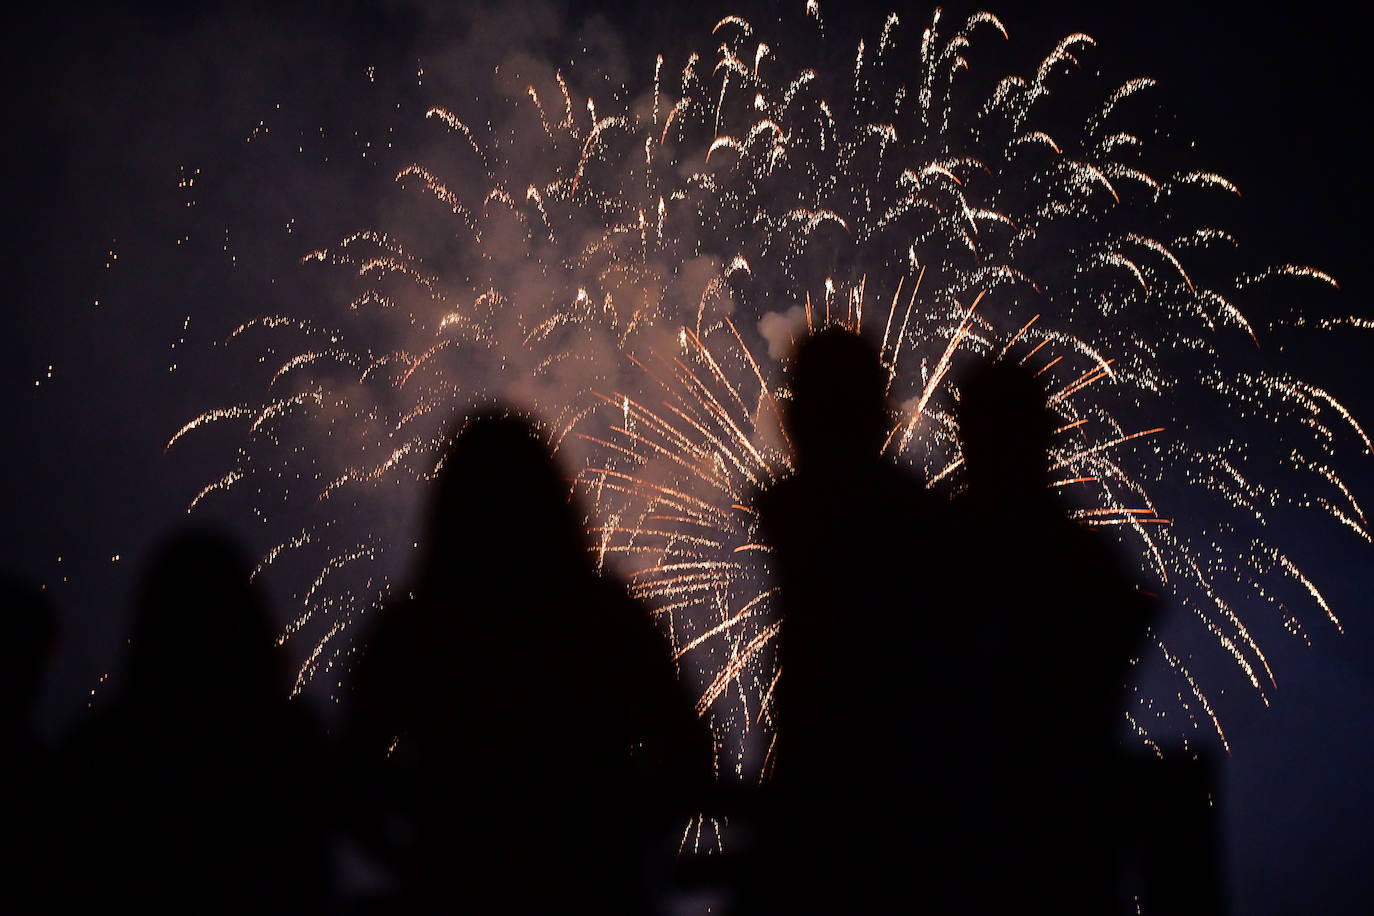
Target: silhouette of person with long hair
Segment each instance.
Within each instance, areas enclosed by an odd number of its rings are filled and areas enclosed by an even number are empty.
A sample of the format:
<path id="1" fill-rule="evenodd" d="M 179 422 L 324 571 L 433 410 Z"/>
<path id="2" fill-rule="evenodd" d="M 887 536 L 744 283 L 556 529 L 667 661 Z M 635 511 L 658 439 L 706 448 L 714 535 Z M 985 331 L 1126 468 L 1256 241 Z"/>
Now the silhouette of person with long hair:
<path id="1" fill-rule="evenodd" d="M 538 431 L 511 413 L 492 408 L 463 423 L 438 468 L 418 572 L 408 597 L 388 609 L 364 652 L 353 697 L 353 753 L 364 775 L 388 800 L 376 824 L 372 847 L 386 854 L 404 886 L 400 908 L 467 906 L 477 912 L 561 912 L 590 906 L 610 912 L 638 912 L 650 907 L 643 859 L 676 851 L 663 831 L 686 822 L 710 778 L 710 737 L 675 682 L 670 657 L 647 612 L 595 568 L 566 482 Z"/>
<path id="2" fill-rule="evenodd" d="M 876 350 L 856 334 L 832 326 L 801 342 L 793 366 L 785 422 L 795 461 L 795 473 L 758 495 L 760 520 L 781 596 L 780 676 L 776 691 L 776 752 L 764 838 L 768 887 L 755 891 L 754 908 L 794 912 L 880 912 L 902 899 L 930 898 L 932 890 L 913 880 L 936 849 L 931 836 L 942 832 L 928 803 L 944 791 L 937 763 L 946 742 L 936 715 L 944 664 L 933 650 L 940 625 L 923 595 L 930 545 L 928 528 L 936 514 L 919 480 L 881 455 L 892 422 L 886 404 L 887 376 Z"/>
<path id="3" fill-rule="evenodd" d="M 250 579 L 251 565 L 236 543 L 216 532 L 195 530 L 170 537 L 157 548 L 137 587 L 125 675 L 119 691 L 68 743 L 74 792 L 82 802 L 84 825 L 76 858 L 86 879 L 67 891 L 101 905 L 134 905 L 142 911 L 241 911 L 263 906 L 309 912 L 321 910 L 326 900 L 327 862 L 321 815 L 324 775 L 308 718 L 286 699 L 287 682 L 265 603 Z"/>
<path id="4" fill-rule="evenodd" d="M 954 502 L 957 522 L 950 527 L 961 547 L 951 568 L 960 579 L 983 676 L 969 682 L 971 707 L 979 710 L 979 738 L 970 738 L 969 775 L 981 788 L 969 813 L 966 831 L 992 879 L 975 888 L 974 907 L 994 910 L 1014 906 L 1048 906 L 1065 913 L 1106 913 L 1118 906 L 1119 847 L 1126 827 L 1121 818 L 1118 731 L 1122 724 L 1124 683 L 1131 656 L 1144 636 L 1149 605 L 1130 581 L 1113 548 L 1065 515 L 1051 486 L 1049 457 L 1056 423 L 1038 379 L 1029 369 L 1001 361 L 981 364 L 962 380 L 957 415 L 968 489 Z"/>

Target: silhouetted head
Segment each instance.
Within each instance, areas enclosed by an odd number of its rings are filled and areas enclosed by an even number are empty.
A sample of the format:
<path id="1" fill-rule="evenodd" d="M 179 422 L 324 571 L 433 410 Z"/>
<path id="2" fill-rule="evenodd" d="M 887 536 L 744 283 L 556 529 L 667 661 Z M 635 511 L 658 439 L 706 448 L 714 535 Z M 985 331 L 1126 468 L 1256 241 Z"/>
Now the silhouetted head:
<path id="1" fill-rule="evenodd" d="M 45 593 L 28 582 L 6 576 L 0 583 L 0 597 L 4 610 L 4 653 L 0 660 L 0 702 L 8 719 L 17 720 L 29 715 L 36 700 L 45 668 L 50 660 L 57 641 L 58 631 L 56 612 Z"/>
<path id="2" fill-rule="evenodd" d="M 129 688 L 135 692 L 222 694 L 240 693 L 243 700 L 257 700 L 263 692 L 282 688 L 277 679 L 272 627 L 265 603 L 250 579 L 253 566 L 242 548 L 228 536 L 211 530 L 192 530 L 172 535 L 158 546 L 143 573 L 134 604 L 128 675 Z"/>
<path id="3" fill-rule="evenodd" d="M 971 492 L 1001 497 L 1043 495 L 1048 485 L 1048 454 L 1055 425 L 1043 388 L 1032 371 L 1015 363 L 991 362 L 982 364 L 965 378 L 960 388 L 961 396 L 957 413 L 962 447 Z"/>
<path id="4" fill-rule="evenodd" d="M 490 408 L 469 416 L 459 427 L 439 467 L 428 526 L 430 575 L 452 569 L 480 577 L 495 569 L 507 571 L 553 552 L 572 552 L 585 558 L 585 547 L 571 502 L 569 481 L 563 477 L 544 436 L 536 427 L 510 409 Z"/>
<path id="5" fill-rule="evenodd" d="M 877 351 L 860 336 L 834 325 L 802 341 L 796 355 L 791 376 L 792 399 L 787 410 L 788 432 L 795 448 L 797 464 L 803 469 L 845 466 L 877 460 L 887 431 L 886 390 L 887 377 Z"/>

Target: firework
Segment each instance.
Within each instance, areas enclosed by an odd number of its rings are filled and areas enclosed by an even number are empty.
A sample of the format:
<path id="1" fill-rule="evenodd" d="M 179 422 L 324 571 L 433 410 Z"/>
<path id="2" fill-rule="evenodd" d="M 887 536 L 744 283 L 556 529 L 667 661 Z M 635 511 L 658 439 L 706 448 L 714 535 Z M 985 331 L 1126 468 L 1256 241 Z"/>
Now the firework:
<path id="1" fill-rule="evenodd" d="M 1364 513 L 1337 469 L 1344 455 L 1371 451 L 1367 433 L 1330 393 L 1246 358 L 1265 343 L 1246 309 L 1275 277 L 1334 287 L 1330 276 L 1303 265 L 1244 266 L 1236 239 L 1208 216 L 1239 190 L 1221 174 L 1179 165 L 1177 146 L 1158 136 L 1151 78 L 1105 86 L 1078 67 L 1095 42 L 1083 33 L 1064 37 L 1027 76 L 990 74 L 970 63 L 1010 39 L 990 12 L 950 25 L 936 12 L 923 29 L 889 15 L 838 73 L 807 63 L 829 57 L 819 7 L 811 2 L 787 42 L 730 15 L 702 34 L 707 53 L 647 60 L 637 89 L 597 80 L 594 58 L 570 74 L 528 63 L 495 69 L 488 96 L 425 111 L 439 151 L 396 172 L 397 192 L 416 222 L 360 231 L 304 258 L 306 268 L 351 276 L 355 292 L 330 316 L 271 316 L 234 330 L 228 343 L 243 348 L 270 338 L 276 364 L 265 394 L 196 416 L 172 436 L 168 449 L 210 422 L 245 424 L 236 466 L 194 496 L 192 510 L 232 488 L 253 486 L 260 512 L 284 521 L 258 572 L 295 553 L 318 573 L 295 589 L 299 605 L 280 638 L 301 645 L 297 690 L 349 662 L 356 619 L 386 605 L 412 545 L 393 518 L 420 498 L 456 412 L 495 395 L 539 413 L 576 478 L 596 561 L 617 572 L 651 607 L 718 738 L 720 772 L 757 780 L 769 768 L 778 622 L 752 498 L 790 468 L 781 420 L 791 343 L 812 329 L 839 322 L 880 340 L 894 411 L 885 450 L 949 494 L 963 485 L 954 409 L 959 363 L 972 358 L 1017 359 L 1039 370 L 1061 422 L 1052 456 L 1055 486 L 1082 522 L 1109 530 L 1139 561 L 1141 578 L 1187 612 L 1265 703 L 1276 681 L 1245 617 L 1275 613 L 1297 634 L 1311 612 L 1339 628 L 1338 616 L 1268 527 L 1267 517 L 1297 506 L 1370 541 Z M 1186 655 L 1156 632 L 1147 662 L 1177 677 L 1181 728 L 1226 735 Z M 1255 467 L 1235 429 L 1268 438 L 1279 425 L 1293 450 L 1277 467 Z M 1128 719 L 1145 742 L 1164 729 L 1154 699 L 1141 697 Z"/>

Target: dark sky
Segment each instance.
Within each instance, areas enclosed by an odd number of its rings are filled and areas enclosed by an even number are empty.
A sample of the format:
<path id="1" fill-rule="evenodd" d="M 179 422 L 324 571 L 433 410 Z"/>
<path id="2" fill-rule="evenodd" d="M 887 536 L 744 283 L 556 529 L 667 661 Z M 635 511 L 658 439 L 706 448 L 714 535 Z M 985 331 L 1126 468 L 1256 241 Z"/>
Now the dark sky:
<path id="1" fill-rule="evenodd" d="M 362 163 L 347 125 L 385 124 L 389 99 L 361 82 L 366 66 L 393 74 L 443 55 L 446 18 L 410 4 L 81 5 L 33 13 L 11 34 L 7 331 L 2 337 L 8 519 L 4 565 L 47 584 L 64 614 L 66 641 L 47 718 L 68 722 L 102 673 L 113 669 L 131 576 L 154 538 L 184 517 L 186 499 L 217 472 L 206 465 L 233 440 L 213 438 L 178 460 L 163 458 L 162 445 L 182 422 L 223 399 L 225 366 L 208 347 L 240 320 L 290 307 L 292 296 L 321 294 L 297 276 L 299 254 L 384 218 L 389 173 Z M 1370 204 L 1367 52 L 1359 28 L 1331 9 L 1168 3 L 1107 11 L 1104 4 L 1072 3 L 992 6 L 1011 32 L 1002 70 L 1026 72 L 1063 34 L 1083 30 L 1099 41 L 1095 66 L 1156 78 L 1179 135 L 1197 139 L 1197 165 L 1222 172 L 1243 190 L 1230 225 L 1244 227 L 1244 247 L 1262 261 L 1313 264 L 1338 278 L 1342 292 L 1313 303 L 1313 314 L 1373 317 L 1365 225 Z M 1242 691 L 1217 700 L 1232 747 L 1224 784 L 1231 896 L 1237 913 L 1364 912 L 1374 905 L 1365 853 L 1374 807 L 1366 770 L 1374 755 L 1374 610 L 1369 599 L 1374 548 L 1328 527 L 1294 535 L 1313 559 L 1308 567 L 1345 625 L 1344 637 L 1309 613 L 1310 648 L 1294 640 L 1269 643 L 1279 684 L 1267 708 Z M 708 29 L 729 8 L 707 3 L 669 10 L 624 3 L 577 6 L 563 15 L 578 24 L 598 10 L 638 74 L 656 52 L 713 51 Z M 1306 377 L 1340 397 L 1363 422 L 1374 423 L 1368 356 L 1372 330 L 1283 337 L 1284 355 Z M 336 151 L 331 164 L 275 170 L 246 139 L 278 103 L 336 131 L 316 149 Z M 864 2 L 821 4 L 831 38 L 847 58 L 859 29 L 872 34 L 888 7 Z M 1347 448 L 1340 468 L 1355 497 L 1374 504 L 1374 457 Z M 798 21 L 801 2 L 739 11 Z M 290 234 L 263 225 L 262 213 L 289 213 L 295 221 Z M 909 29 L 929 18 L 926 7 L 912 7 Z M 213 277 L 185 266 L 216 262 Z M 178 184 L 200 171 L 195 193 Z M 175 250 L 183 235 L 194 260 Z"/>

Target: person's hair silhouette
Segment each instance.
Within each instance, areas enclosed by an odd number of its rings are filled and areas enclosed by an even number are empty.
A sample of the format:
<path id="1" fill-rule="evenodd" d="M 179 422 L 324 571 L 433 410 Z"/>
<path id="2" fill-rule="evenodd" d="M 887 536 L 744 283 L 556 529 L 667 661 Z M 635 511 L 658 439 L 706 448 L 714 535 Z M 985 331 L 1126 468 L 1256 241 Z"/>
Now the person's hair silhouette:
<path id="1" fill-rule="evenodd" d="M 353 747 L 364 778 L 385 787 L 392 818 L 408 826 L 410 838 L 375 836 L 373 846 L 390 859 L 405 887 L 403 906 L 467 905 L 506 912 L 552 912 L 592 905 L 615 911 L 637 911 L 649 906 L 642 864 L 648 844 L 656 854 L 661 830 L 688 814 L 710 774 L 710 739 L 674 680 L 670 657 L 646 610 L 631 601 L 621 586 L 597 575 L 570 491 L 538 429 L 511 411 L 492 408 L 464 421 L 439 465 L 419 567 L 410 597 L 388 608 L 370 641 L 356 679 Z"/>
<path id="2" fill-rule="evenodd" d="M 125 685 L 131 696 L 156 698 L 160 702 L 237 707 L 250 716 L 286 692 L 280 661 L 273 651 L 273 627 L 263 596 L 250 580 L 252 564 L 237 542 L 215 530 L 190 530 L 167 539 L 155 551 L 139 581 L 130 636 Z"/>
<path id="3" fill-rule="evenodd" d="M 328 781 L 310 719 L 285 699 L 287 686 L 266 603 L 250 580 L 252 566 L 236 542 L 215 531 L 195 529 L 174 535 L 157 546 L 137 585 L 126 669 L 117 692 L 68 743 L 68 767 L 89 828 L 102 842 L 82 842 L 82 862 L 88 880 L 63 891 L 107 903 L 125 903 L 160 911 L 193 897 L 213 900 L 211 907 L 237 911 L 270 899 L 293 910 L 316 911 L 324 907 L 327 875 L 322 804 Z"/>

